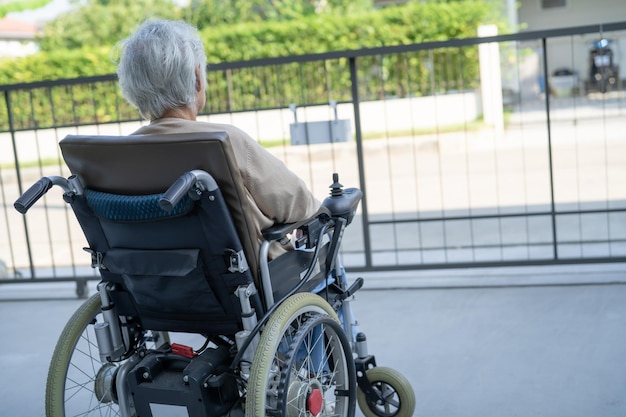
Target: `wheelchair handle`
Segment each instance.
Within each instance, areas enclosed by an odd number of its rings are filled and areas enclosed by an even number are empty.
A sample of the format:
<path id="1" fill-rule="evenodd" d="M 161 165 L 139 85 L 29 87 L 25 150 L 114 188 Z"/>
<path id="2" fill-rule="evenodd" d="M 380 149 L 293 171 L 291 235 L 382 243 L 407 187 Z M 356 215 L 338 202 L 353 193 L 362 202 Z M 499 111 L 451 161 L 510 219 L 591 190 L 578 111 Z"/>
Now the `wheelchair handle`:
<path id="1" fill-rule="evenodd" d="M 14 203 L 14 208 L 22 214 L 25 214 L 41 197 L 46 194 L 49 189 L 54 185 L 53 181 L 47 177 L 42 177 L 22 194 Z"/>
<path id="2" fill-rule="evenodd" d="M 194 185 L 199 184 L 199 189 L 202 190 L 214 191 L 218 188 L 217 184 L 211 175 L 204 171 L 200 170 L 194 170 L 185 173 L 174 182 L 163 195 L 159 200 L 159 205 L 164 211 L 171 212 L 180 200 L 191 190 Z"/>
<path id="3" fill-rule="evenodd" d="M 197 178 L 191 172 L 187 172 L 177 179 L 168 189 L 159 200 L 159 206 L 167 212 L 171 212 L 176 205 L 188 192 L 195 183 Z"/>

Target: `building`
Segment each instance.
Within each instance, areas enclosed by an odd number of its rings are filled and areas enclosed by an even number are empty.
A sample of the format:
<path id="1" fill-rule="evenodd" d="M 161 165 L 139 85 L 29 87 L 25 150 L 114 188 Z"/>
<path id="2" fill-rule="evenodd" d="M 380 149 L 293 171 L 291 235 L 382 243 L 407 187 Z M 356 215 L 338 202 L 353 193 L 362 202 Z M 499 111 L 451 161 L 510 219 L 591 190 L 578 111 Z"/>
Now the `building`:
<path id="1" fill-rule="evenodd" d="M 605 38 L 600 35 L 601 25 L 626 20 L 626 0 L 499 0 L 502 8 L 502 13 L 509 23 L 511 28 L 515 28 L 519 31 L 539 31 L 579 26 L 598 25 L 598 34 L 573 37 L 552 38 L 547 45 L 547 53 L 550 58 L 548 64 L 548 79 L 552 86 L 565 83 L 567 93 L 586 92 L 605 88 L 598 85 L 597 75 L 600 67 L 604 68 L 603 72 L 610 75 L 603 77 L 612 83 L 611 88 L 620 88 L 626 78 L 626 34 Z M 545 91 L 545 78 L 542 74 L 543 68 L 541 45 L 529 43 L 521 46 L 525 50 L 534 50 L 534 54 L 526 54 L 525 62 L 520 64 L 528 77 L 534 79 L 532 91 Z M 375 5 L 382 7 L 407 2 L 400 0 L 375 0 Z M 513 84 L 518 84 L 518 80 L 513 80 Z M 497 5 L 498 0 L 492 0 Z"/>
<path id="2" fill-rule="evenodd" d="M 539 30 L 600 24 L 626 20 L 626 2 L 620 0 L 520 0 L 517 12 L 517 18 L 521 26 L 521 30 Z"/>
<path id="3" fill-rule="evenodd" d="M 599 90 L 620 88 L 626 78 L 626 34 L 612 34 L 606 37 L 601 34 L 602 25 L 626 20 L 626 2 L 622 0 L 520 0 L 516 15 L 521 31 L 537 31 L 579 26 L 598 25 L 598 33 L 573 37 L 567 36 L 551 40 L 547 45 L 549 59 L 548 70 L 554 93 L 554 86 L 561 81 L 560 77 L 569 77 L 569 79 L 563 78 L 566 85 L 573 85 L 573 91 L 589 92 Z M 600 71 L 605 74 L 601 84 L 598 80 Z"/>

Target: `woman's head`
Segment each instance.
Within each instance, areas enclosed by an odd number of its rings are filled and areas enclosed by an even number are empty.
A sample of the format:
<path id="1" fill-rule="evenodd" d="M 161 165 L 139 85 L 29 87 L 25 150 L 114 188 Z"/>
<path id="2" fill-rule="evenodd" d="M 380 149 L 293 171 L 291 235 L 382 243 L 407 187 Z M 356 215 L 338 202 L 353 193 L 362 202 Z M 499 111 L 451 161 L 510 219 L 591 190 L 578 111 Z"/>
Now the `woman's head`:
<path id="1" fill-rule="evenodd" d="M 206 57 L 203 45 L 194 27 L 180 21 L 157 20 L 144 22 L 131 36 L 118 43 L 119 62 L 117 68 L 117 73 L 122 93 L 125 99 L 137 108 L 144 119 L 153 120 L 162 117 L 165 112 L 186 107 L 195 111 L 198 104 L 198 88 L 206 89 Z"/>

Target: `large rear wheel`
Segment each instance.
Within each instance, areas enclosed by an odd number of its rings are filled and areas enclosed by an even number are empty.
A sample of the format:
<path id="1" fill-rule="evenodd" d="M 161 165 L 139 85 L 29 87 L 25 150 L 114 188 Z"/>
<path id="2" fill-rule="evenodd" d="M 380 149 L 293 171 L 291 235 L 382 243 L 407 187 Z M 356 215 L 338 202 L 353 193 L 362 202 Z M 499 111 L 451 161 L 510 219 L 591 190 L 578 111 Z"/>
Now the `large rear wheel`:
<path id="1" fill-rule="evenodd" d="M 79 416 L 86 417 L 119 416 L 120 412 L 114 387 L 116 373 L 120 363 L 101 363 L 94 328 L 96 321 L 102 322 L 100 294 L 96 293 L 83 303 L 71 317 L 62 331 L 52 356 L 47 379 L 45 407 L 47 417 L 68 417 Z M 166 332 L 152 332 L 149 338 L 150 344 L 156 346 L 168 341 L 169 337 Z"/>
<path id="2" fill-rule="evenodd" d="M 327 315 L 316 314 L 303 323 L 291 344 L 282 374 L 278 390 L 278 407 L 279 415 L 287 417 L 330 416 L 351 416 L 350 410 L 354 410 L 356 399 L 356 378 L 355 367 L 349 343 L 339 322 Z"/>
<path id="3" fill-rule="evenodd" d="M 354 378 L 354 366 L 348 345 L 340 341 L 339 334 L 345 339 L 345 335 L 329 322 L 339 323 L 337 315 L 331 306 L 323 298 L 311 293 L 298 293 L 285 300 L 271 316 L 260 337 L 249 375 L 246 400 L 246 417 L 264 417 L 268 415 L 282 415 L 289 402 L 309 402 L 318 416 L 353 416 L 356 396 L 347 394 L 354 385 L 349 383 L 350 378 Z M 321 353 L 321 361 L 318 353 L 315 362 L 306 362 L 306 358 L 313 359 L 307 352 L 306 341 L 314 341 L 312 334 L 315 330 L 324 336 L 316 339 L 316 351 Z M 300 376 L 298 367 L 308 363 L 323 366 L 310 374 L 302 369 L 306 373 Z M 307 416 L 312 414 L 304 407 L 299 415 Z M 337 389 L 338 399 L 327 399 L 334 394 Z M 329 404 L 328 409 L 320 404 Z"/>

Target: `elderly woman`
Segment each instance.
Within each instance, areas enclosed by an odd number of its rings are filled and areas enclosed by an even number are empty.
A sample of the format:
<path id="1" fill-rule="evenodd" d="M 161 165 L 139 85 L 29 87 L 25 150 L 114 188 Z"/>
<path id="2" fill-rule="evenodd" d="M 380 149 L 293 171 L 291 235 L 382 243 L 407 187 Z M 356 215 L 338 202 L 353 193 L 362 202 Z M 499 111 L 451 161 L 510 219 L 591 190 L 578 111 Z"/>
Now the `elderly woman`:
<path id="1" fill-rule="evenodd" d="M 315 215 L 320 203 L 312 195 L 304 183 L 279 160 L 264 149 L 246 133 L 234 126 L 197 121 L 196 117 L 206 103 L 206 57 L 203 45 L 195 28 L 183 22 L 159 20 L 145 22 L 128 38 L 119 42 L 120 54 L 117 72 L 122 93 L 125 99 L 139 110 L 140 115 L 151 122 L 133 134 L 160 134 L 223 131 L 228 132 L 239 170 L 242 176 L 259 237 L 264 229 L 276 223 L 290 223 Z M 271 257 L 277 257 L 285 249 L 273 247 L 270 252 Z"/>

